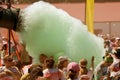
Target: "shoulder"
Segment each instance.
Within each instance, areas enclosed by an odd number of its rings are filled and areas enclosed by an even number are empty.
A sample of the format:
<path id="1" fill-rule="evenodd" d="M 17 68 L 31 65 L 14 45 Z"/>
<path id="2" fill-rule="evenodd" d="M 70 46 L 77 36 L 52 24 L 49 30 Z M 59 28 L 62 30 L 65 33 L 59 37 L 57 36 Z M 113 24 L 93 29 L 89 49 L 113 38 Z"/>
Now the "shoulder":
<path id="1" fill-rule="evenodd" d="M 50 70 L 47 69 L 43 70 L 43 73 L 50 72 L 48 71 Z"/>
<path id="2" fill-rule="evenodd" d="M 27 74 L 24 74 L 21 78 L 20 80 L 26 80 L 28 76 L 29 77 L 30 76 L 28 72 Z"/>

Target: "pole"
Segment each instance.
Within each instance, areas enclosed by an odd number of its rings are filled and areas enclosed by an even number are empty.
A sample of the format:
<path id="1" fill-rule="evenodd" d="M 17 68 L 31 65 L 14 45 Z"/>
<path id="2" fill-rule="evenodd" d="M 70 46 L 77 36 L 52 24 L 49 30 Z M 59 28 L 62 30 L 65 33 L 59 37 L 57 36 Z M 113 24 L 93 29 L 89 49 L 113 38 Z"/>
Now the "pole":
<path id="1" fill-rule="evenodd" d="M 15 45 L 16 53 L 18 59 L 20 62 L 20 58 L 19 51 L 18 51 L 16 42 L 12 31 L 11 32 L 11 36 Z"/>
<path id="2" fill-rule="evenodd" d="M 8 39 L 9 37 L 8 41 L 8 45 L 9 49 L 8 47 L 9 52 L 8 50 L 9 55 L 11 55 L 11 38 L 10 33 L 11 35 L 11 30 L 9 28 L 8 33 Z"/>
<path id="3" fill-rule="evenodd" d="M 9 52 L 8 52 L 10 56 L 11 54 L 11 38 L 10 33 L 11 35 L 11 30 L 9 28 L 8 32 L 8 36 L 9 40 L 8 39 L 9 48 Z M 10 9 L 11 9 L 11 2 L 12 1 L 8 0 L 7 8 Z"/>
<path id="4" fill-rule="evenodd" d="M 85 21 L 88 28 L 88 31 L 92 33 L 94 33 L 94 0 L 86 0 L 85 7 L 85 11 L 86 9 L 85 14 Z"/>
<path id="5" fill-rule="evenodd" d="M 110 40 L 112 38 L 111 29 L 111 25 L 112 25 L 110 21 L 109 23 L 109 28 Z"/>

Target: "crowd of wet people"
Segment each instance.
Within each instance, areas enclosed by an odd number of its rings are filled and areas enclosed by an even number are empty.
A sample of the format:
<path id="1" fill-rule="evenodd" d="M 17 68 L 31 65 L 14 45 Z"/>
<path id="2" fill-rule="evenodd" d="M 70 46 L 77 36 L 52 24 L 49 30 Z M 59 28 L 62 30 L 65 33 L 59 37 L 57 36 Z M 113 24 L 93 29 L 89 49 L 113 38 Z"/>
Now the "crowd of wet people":
<path id="1" fill-rule="evenodd" d="M 0 0 L 0 5 L 3 5 L 8 4 L 9 0 Z M 19 0 L 11 0 L 9 1 L 13 4 L 19 4 Z"/>
<path id="2" fill-rule="evenodd" d="M 83 58 L 84 59 L 80 59 L 79 63 L 77 62 L 72 62 L 72 61 L 69 57 L 65 56 L 59 56 L 57 62 L 54 59 L 54 57 L 48 57 L 50 56 L 43 54 L 45 53 L 41 53 L 39 57 L 39 63 L 33 64 L 32 61 L 33 60 L 31 56 L 30 57 L 25 49 L 25 45 L 24 44 L 20 45 L 22 46 L 21 51 L 24 55 L 20 54 L 21 58 L 21 60 L 20 61 L 15 58 L 15 56 L 17 57 L 16 53 L 15 52 L 14 45 L 12 45 L 12 51 L 11 49 L 12 55 L 6 54 L 6 47 L 5 38 L 2 42 L 4 43 L 1 48 L 0 56 L 1 60 L 0 73 L 0 80 L 120 80 L 120 39 L 119 37 L 115 37 L 110 39 L 108 38 L 104 38 L 104 42 L 105 54 L 103 57 L 103 59 L 95 68 L 94 63 L 94 55 L 91 57 L 91 65 L 89 69 L 87 65 L 90 64 L 90 63 L 88 63 L 87 59 Z"/>

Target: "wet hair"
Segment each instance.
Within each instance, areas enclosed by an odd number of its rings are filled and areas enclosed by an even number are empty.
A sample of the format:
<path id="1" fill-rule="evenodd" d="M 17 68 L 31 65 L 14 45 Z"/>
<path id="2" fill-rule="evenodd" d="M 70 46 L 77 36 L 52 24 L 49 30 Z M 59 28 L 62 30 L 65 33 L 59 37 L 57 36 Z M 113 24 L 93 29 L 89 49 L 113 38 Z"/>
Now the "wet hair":
<path id="1" fill-rule="evenodd" d="M 81 59 L 79 63 L 81 67 L 83 64 L 84 66 L 88 64 L 86 63 L 88 63 L 86 59 L 82 58 L 84 59 Z"/>
<path id="2" fill-rule="evenodd" d="M 116 41 L 115 40 L 114 36 L 113 39 L 112 37 L 110 41 L 112 42 Z"/>
<path id="3" fill-rule="evenodd" d="M 116 57 L 120 59 L 120 49 L 116 49 L 116 53 L 114 53 Z"/>
<path id="4" fill-rule="evenodd" d="M 3 11 L 4 8 L 2 7 L 0 7 L 0 19 L 2 17 Z"/>
<path id="5" fill-rule="evenodd" d="M 39 55 L 42 56 L 43 56 L 47 58 L 47 54 L 46 56 L 43 52 L 42 54 Z"/>
<path id="6" fill-rule="evenodd" d="M 106 46 L 110 46 L 110 41 L 109 40 L 105 40 L 104 43 L 104 48 L 106 48 Z"/>
<path id="7" fill-rule="evenodd" d="M 84 75 L 88 73 L 88 69 L 86 67 L 82 67 L 81 69 L 80 67 L 80 75 Z"/>
<path id="8" fill-rule="evenodd" d="M 43 53 L 39 55 L 39 59 L 40 63 L 43 63 L 43 65 L 46 59 L 47 59 L 47 55 Z"/>
<path id="9" fill-rule="evenodd" d="M 84 57 L 83 59 L 81 59 L 79 63 L 80 67 L 80 75 L 87 74 L 88 72 L 87 66 L 88 62 Z"/>
<path id="10" fill-rule="evenodd" d="M 34 64 L 28 69 L 28 73 L 32 73 L 31 72 L 33 69 L 38 67 L 39 68 L 42 70 L 43 70 L 43 67 L 39 64 Z"/>
<path id="11" fill-rule="evenodd" d="M 40 76 L 42 77 L 43 75 L 43 69 L 41 67 L 37 66 L 35 67 L 33 67 L 30 72 L 30 80 L 34 80 Z"/>
<path id="12" fill-rule="evenodd" d="M 63 65 L 64 62 L 68 60 L 63 60 L 65 61 L 59 61 L 57 66 L 59 70 L 60 68 L 62 70 L 64 66 Z"/>
<path id="13" fill-rule="evenodd" d="M 53 68 L 54 66 L 55 61 L 54 60 L 53 58 L 48 58 L 47 60 L 46 58 L 45 64 L 47 68 Z"/>
<path id="14" fill-rule="evenodd" d="M 7 44 L 5 44 L 3 45 L 1 50 L 7 50 Z"/>
<path id="15" fill-rule="evenodd" d="M 29 64 L 27 65 L 32 64 L 33 59 L 32 56 L 29 55 Z"/>
<path id="16" fill-rule="evenodd" d="M 22 61 L 16 61 L 15 67 L 16 66 L 20 71 L 22 69 L 24 65 L 20 62 Z"/>
<path id="17" fill-rule="evenodd" d="M 28 65 L 32 64 L 32 60 L 33 60 L 32 56 L 28 55 L 29 59 L 29 61 L 28 62 L 24 62 L 23 60 L 22 65 L 26 66 L 24 65 Z"/>
<path id="18" fill-rule="evenodd" d="M 35 80 L 38 76 L 43 76 L 43 72 L 42 68 L 38 67 L 35 67 L 31 70 L 30 75 L 31 80 Z"/>
<path id="19" fill-rule="evenodd" d="M 77 72 L 71 69 L 68 71 L 67 79 L 68 78 L 69 79 L 70 77 L 71 80 L 75 79 L 76 75 Z"/>
<path id="20" fill-rule="evenodd" d="M 2 59 L 5 61 L 12 62 L 13 60 L 11 56 L 7 55 Z"/>

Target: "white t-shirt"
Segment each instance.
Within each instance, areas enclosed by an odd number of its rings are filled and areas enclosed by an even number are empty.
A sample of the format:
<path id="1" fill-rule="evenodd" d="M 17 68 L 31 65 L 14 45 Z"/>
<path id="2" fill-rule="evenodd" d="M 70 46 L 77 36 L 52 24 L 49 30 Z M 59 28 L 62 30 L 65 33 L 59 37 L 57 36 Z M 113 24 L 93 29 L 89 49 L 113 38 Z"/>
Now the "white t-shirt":
<path id="1" fill-rule="evenodd" d="M 66 80 L 64 76 L 64 75 L 61 70 L 54 68 L 50 69 L 47 69 L 43 70 L 44 77 L 51 80 Z"/>

